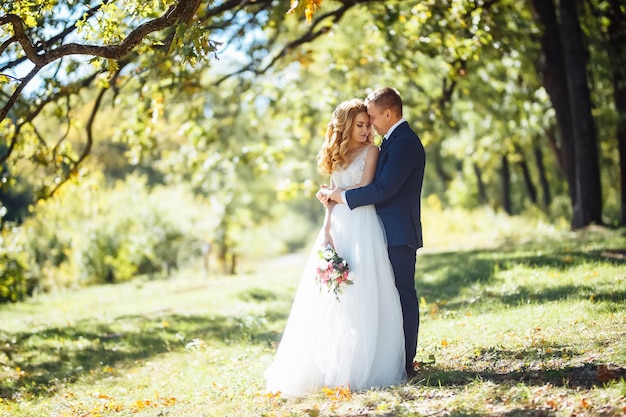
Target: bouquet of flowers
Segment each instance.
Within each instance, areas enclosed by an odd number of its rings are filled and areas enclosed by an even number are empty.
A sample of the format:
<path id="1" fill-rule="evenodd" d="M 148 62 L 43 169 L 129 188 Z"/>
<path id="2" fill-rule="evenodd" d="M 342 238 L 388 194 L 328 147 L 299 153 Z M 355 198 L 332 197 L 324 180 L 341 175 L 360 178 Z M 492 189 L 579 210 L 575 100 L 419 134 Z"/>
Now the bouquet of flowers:
<path id="1" fill-rule="evenodd" d="M 325 248 L 318 250 L 318 255 L 320 259 L 317 267 L 315 279 L 321 290 L 325 287 L 328 292 L 333 291 L 338 302 L 339 296 L 342 292 L 342 287 L 346 285 L 353 285 L 353 274 L 349 269 L 347 262 L 337 254 L 335 250 L 330 245 Z"/>

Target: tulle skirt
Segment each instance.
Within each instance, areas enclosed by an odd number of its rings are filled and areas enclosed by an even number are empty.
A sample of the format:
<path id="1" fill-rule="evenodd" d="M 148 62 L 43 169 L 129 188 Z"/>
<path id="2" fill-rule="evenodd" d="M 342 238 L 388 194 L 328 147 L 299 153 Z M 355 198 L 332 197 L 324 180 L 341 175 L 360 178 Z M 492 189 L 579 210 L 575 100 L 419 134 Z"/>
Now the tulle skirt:
<path id="1" fill-rule="evenodd" d="M 404 342 L 400 302 L 387 252 L 386 241 L 383 228 L 373 206 L 365 206 L 351 210 L 343 203 L 333 209 L 331 220 L 331 233 L 338 255 L 344 258 L 353 272 L 353 285 L 345 286 L 338 302 L 334 293 L 319 288 L 315 280 L 316 269 L 319 262 L 318 252 L 323 242 L 323 230 L 319 233 L 308 258 L 283 335 L 273 362 L 265 373 L 268 391 L 294 395 L 301 395 L 313 392 L 325 386 L 332 387 L 343 386 L 355 391 L 398 384 L 406 380 Z"/>

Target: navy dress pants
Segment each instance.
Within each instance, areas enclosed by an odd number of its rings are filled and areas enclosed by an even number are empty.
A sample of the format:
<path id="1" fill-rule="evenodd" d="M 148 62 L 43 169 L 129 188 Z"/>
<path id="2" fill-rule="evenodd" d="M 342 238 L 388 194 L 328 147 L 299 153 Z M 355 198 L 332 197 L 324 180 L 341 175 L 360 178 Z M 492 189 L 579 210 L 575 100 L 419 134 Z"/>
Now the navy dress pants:
<path id="1" fill-rule="evenodd" d="M 416 249 L 406 246 L 394 246 L 388 248 L 389 257 L 395 276 L 395 283 L 399 293 L 403 317 L 403 326 L 405 339 L 406 367 L 409 377 L 414 373 L 413 362 L 416 352 L 419 324 L 419 308 L 415 284 L 415 273 Z"/>

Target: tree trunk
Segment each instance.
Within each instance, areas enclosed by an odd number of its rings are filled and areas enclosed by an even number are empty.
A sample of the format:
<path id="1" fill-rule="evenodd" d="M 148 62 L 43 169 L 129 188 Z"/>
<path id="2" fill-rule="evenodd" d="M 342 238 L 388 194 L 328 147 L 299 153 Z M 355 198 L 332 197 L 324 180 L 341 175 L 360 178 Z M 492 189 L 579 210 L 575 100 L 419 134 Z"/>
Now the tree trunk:
<path id="1" fill-rule="evenodd" d="M 486 188 L 483 180 L 482 179 L 482 173 L 480 169 L 476 163 L 472 164 L 477 183 L 477 186 L 481 204 L 486 205 L 488 202 L 487 194 L 486 192 Z"/>
<path id="2" fill-rule="evenodd" d="M 533 0 L 535 20 L 544 28 L 540 40 L 542 51 L 542 56 L 537 66 L 537 70 L 543 80 L 543 84 L 549 96 L 555 112 L 560 132 L 560 141 L 556 140 L 552 145 L 557 160 L 561 165 L 569 187 L 569 192 L 572 208 L 576 205 L 577 200 L 576 187 L 576 175 L 575 152 L 573 137 L 572 117 L 570 106 L 570 100 L 566 78 L 567 72 L 554 0 Z"/>
<path id="3" fill-rule="evenodd" d="M 433 162 L 437 175 L 442 183 L 443 189 L 447 188 L 452 179 L 450 175 L 446 171 L 443 166 L 443 163 L 441 155 L 441 145 L 436 145 L 431 153 L 433 157 Z"/>
<path id="4" fill-rule="evenodd" d="M 557 136 L 556 128 L 554 126 L 550 126 L 545 130 L 545 134 L 548 141 L 548 144 L 557 162 L 559 170 L 568 182 L 569 181 L 567 178 L 567 165 L 564 153 L 560 151 L 560 145 Z"/>
<path id="5" fill-rule="evenodd" d="M 551 203 L 551 195 L 549 183 L 546 172 L 545 166 L 543 160 L 543 153 L 540 146 L 536 143 L 533 150 L 537 168 L 539 176 L 539 180 L 542 191 L 542 199 L 543 207 L 547 209 Z"/>
<path id="6" fill-rule="evenodd" d="M 507 155 L 503 155 L 501 160 L 502 164 L 501 169 L 501 190 L 502 204 L 503 208 L 507 214 L 512 215 L 511 193 L 510 190 L 510 168 L 508 159 Z"/>
<path id="7" fill-rule="evenodd" d="M 537 196 L 537 191 L 532 179 L 528 165 L 528 164 L 523 154 L 518 149 L 518 151 L 522 156 L 522 158 L 518 164 L 522 172 L 524 183 L 526 187 L 528 195 L 533 205 L 538 205 Z"/>
<path id="8" fill-rule="evenodd" d="M 626 67 L 626 12 L 620 8 L 620 2 L 617 0 L 610 0 L 610 6 L 607 11 L 608 17 L 610 22 L 608 30 L 609 52 L 613 74 L 613 85 L 614 91 L 613 96 L 616 110 L 618 117 L 616 133 L 618 144 L 620 171 L 621 197 L 621 208 L 620 225 L 626 225 Z"/>
<path id="9" fill-rule="evenodd" d="M 596 132 L 591 111 L 591 101 L 586 69 L 588 53 L 583 42 L 583 34 L 578 21 L 577 0 L 560 0 L 559 5 L 561 24 L 561 38 L 567 69 L 566 74 L 570 103 L 575 153 L 576 199 L 571 228 L 576 229 L 592 224 L 602 224 L 602 203 Z"/>
<path id="10" fill-rule="evenodd" d="M 617 85 L 620 81 L 614 79 L 614 87 L 615 85 L 614 98 L 615 104 L 619 115 L 617 130 L 618 150 L 619 154 L 621 193 L 621 208 L 620 225 L 626 226 L 626 79 L 622 77 L 621 82 L 621 88 L 617 89 Z"/>

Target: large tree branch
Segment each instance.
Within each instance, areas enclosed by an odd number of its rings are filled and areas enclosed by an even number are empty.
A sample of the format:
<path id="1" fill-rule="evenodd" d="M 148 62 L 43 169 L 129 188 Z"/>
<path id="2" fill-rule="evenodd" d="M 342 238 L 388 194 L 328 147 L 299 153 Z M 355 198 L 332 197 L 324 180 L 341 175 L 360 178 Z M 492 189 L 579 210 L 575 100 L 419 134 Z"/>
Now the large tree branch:
<path id="1" fill-rule="evenodd" d="M 39 42 L 33 46 L 36 53 L 38 53 L 44 50 L 46 46 L 53 45 L 60 41 L 63 41 L 66 37 L 77 29 L 77 21 L 75 21 L 58 34 L 48 39 L 43 42 Z M 82 14 L 79 20 L 86 20 L 90 18 L 105 5 L 112 0 L 106 0 L 94 7 L 89 8 L 84 14 Z M 12 68 L 30 59 L 25 55 L 4 64 L 6 65 L 0 67 L 0 71 L 3 71 L 9 68 Z M 10 44 L 15 42 L 15 37 L 12 37 L 5 41 L 2 47 L 0 47 L 0 55 Z"/>
<path id="2" fill-rule="evenodd" d="M 250 0 L 227 0 L 220 5 L 211 9 L 207 14 L 201 21 L 201 24 L 211 17 L 216 16 L 223 13 L 227 11 L 231 11 L 235 9 L 243 10 L 245 6 L 251 3 L 256 4 L 262 5 L 262 8 L 270 4 L 271 6 L 272 0 L 264 0 L 260 1 Z"/>
<path id="3" fill-rule="evenodd" d="M 260 68 L 252 62 L 241 68 L 235 71 L 225 75 L 218 79 L 214 84 L 219 85 L 226 80 L 245 72 L 251 71 L 258 75 L 264 74 L 276 64 L 279 60 L 283 58 L 291 51 L 306 43 L 310 43 L 330 30 L 330 26 L 324 23 L 330 18 L 332 21 L 331 25 L 337 23 L 349 9 L 361 3 L 373 2 L 378 0 L 347 0 L 337 9 L 318 16 L 311 24 L 307 31 L 297 38 L 283 46 L 277 54 L 264 66 Z"/>
<path id="4" fill-rule="evenodd" d="M 28 58 L 35 66 L 28 75 L 21 82 L 5 106 L 0 111 L 0 121 L 4 120 L 28 82 L 42 69 L 47 65 L 63 57 L 71 55 L 88 55 L 117 60 L 123 58 L 149 34 L 174 25 L 179 22 L 188 22 L 192 18 L 199 6 L 201 0 L 181 0 L 169 8 L 161 17 L 145 22 L 129 33 L 127 37 L 117 44 L 104 46 L 73 43 L 65 44 L 40 54 L 35 50 L 29 38 L 25 34 L 22 20 L 16 15 L 11 14 L 0 17 L 0 25 L 11 24 L 15 33 L 14 40 L 19 42 Z"/>
<path id="5" fill-rule="evenodd" d="M 66 44 L 40 55 L 45 65 L 65 56 L 72 55 L 88 55 L 117 60 L 125 56 L 145 38 L 148 34 L 170 27 L 179 22 L 182 22 L 191 18 L 199 6 L 199 0 L 181 0 L 172 6 L 160 17 L 144 23 L 139 26 L 131 32 L 127 37 L 117 44 L 113 45 L 93 45 L 73 43 Z"/>
<path id="6" fill-rule="evenodd" d="M 0 55 L 5 51 L 8 46 L 15 42 L 19 42 L 25 54 L 31 62 L 32 61 L 36 66 L 42 66 L 44 64 L 41 58 L 37 53 L 30 40 L 26 34 L 22 20 L 20 17 L 14 14 L 8 14 L 0 17 L 0 27 L 9 24 L 13 27 L 14 36 L 5 41 L 0 48 Z"/>

